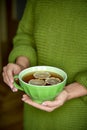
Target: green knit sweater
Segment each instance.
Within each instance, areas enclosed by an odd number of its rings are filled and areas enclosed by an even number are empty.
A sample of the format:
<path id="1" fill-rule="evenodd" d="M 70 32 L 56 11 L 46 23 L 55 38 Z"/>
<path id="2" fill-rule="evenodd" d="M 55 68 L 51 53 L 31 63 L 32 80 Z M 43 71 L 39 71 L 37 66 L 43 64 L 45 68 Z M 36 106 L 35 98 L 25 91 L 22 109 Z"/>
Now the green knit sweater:
<path id="1" fill-rule="evenodd" d="M 15 59 L 19 56 L 23 55 L 28 57 L 32 66 L 39 65 L 49 65 L 58 67 L 62 69 L 67 72 L 68 76 L 67 84 L 76 81 L 87 87 L 87 1 L 85 0 L 32 0 L 28 0 L 24 13 L 24 14 L 19 24 L 19 25 L 16 36 L 15 36 L 13 41 L 14 47 L 10 54 L 9 58 L 9 62 L 15 62 Z M 46 129 L 53 130 L 86 130 L 87 125 L 86 124 L 87 116 L 84 114 L 87 113 L 87 105 L 84 103 L 87 103 L 87 98 L 85 95 L 85 97 L 74 99 L 65 103 L 65 105 L 51 113 L 47 113 L 29 106 L 30 105 L 25 105 L 25 112 L 24 116 L 25 126 L 25 130 L 48 130 Z"/>

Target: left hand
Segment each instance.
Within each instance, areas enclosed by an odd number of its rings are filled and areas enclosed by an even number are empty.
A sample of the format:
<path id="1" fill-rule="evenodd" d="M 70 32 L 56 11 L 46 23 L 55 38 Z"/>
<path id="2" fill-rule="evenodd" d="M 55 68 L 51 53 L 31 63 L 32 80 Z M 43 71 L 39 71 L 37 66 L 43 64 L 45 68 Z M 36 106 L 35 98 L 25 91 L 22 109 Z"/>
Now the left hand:
<path id="1" fill-rule="evenodd" d="M 23 101 L 28 104 L 39 109 L 49 112 L 51 112 L 55 109 L 63 105 L 66 100 L 67 102 L 68 96 L 68 94 L 66 90 L 63 90 L 55 99 L 54 101 L 46 101 L 41 104 L 39 104 L 31 100 L 31 98 L 25 94 L 23 96 L 22 101 Z"/>
<path id="2" fill-rule="evenodd" d="M 54 101 L 46 101 L 41 104 L 39 104 L 31 100 L 29 96 L 25 95 L 23 95 L 22 101 L 24 101 L 24 102 L 29 104 L 30 105 L 42 110 L 49 112 L 51 112 L 57 108 L 58 108 L 63 105 L 66 101 L 71 99 L 76 98 L 87 95 L 87 91 L 86 87 L 85 87 L 80 84 L 76 82 L 75 82 L 73 83 L 72 83 L 66 86 L 64 90 L 56 97 Z"/>

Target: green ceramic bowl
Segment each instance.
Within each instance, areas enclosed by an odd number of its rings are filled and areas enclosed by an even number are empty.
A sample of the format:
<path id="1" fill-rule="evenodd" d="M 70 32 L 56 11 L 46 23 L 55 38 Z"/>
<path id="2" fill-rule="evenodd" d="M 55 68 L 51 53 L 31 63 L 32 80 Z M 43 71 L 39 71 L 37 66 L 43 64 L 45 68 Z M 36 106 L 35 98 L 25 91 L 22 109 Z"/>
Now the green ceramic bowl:
<path id="1" fill-rule="evenodd" d="M 63 70 L 62 70 L 58 68 L 50 66 L 35 66 L 33 67 L 32 67 L 25 69 L 19 73 L 19 75 L 14 76 L 14 86 L 18 89 L 23 91 L 28 95 L 32 98 L 31 99 L 38 103 L 42 103 L 43 101 L 50 100 L 54 100 L 57 95 L 62 91 L 66 83 L 67 77 L 66 71 L 65 73 Z M 39 71 L 37 72 L 44 71 L 45 71 L 58 74 L 58 75 L 62 76 L 63 80 L 63 81 L 57 84 L 45 86 L 43 85 L 41 86 L 37 85 L 33 85 L 29 83 L 25 83 L 27 82 L 23 81 L 23 77 L 26 75 L 28 75 L 32 73 Z M 19 81 L 19 85 L 16 81 L 17 78 Z"/>

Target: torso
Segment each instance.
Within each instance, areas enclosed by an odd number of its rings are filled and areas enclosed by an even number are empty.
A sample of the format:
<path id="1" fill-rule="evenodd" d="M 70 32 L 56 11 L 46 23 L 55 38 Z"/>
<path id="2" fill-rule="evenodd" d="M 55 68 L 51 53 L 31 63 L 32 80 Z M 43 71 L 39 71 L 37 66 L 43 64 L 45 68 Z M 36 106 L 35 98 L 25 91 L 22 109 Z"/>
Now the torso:
<path id="1" fill-rule="evenodd" d="M 87 62 L 86 58 L 87 56 L 87 11 L 87 2 L 85 2 L 81 0 L 72 0 L 68 1 L 60 0 L 62 1 L 54 0 L 47 0 L 41 1 L 43 0 L 37 0 L 36 4 L 35 13 L 35 22 L 34 35 L 36 44 L 38 59 L 38 64 L 41 65 L 45 64 L 59 67 L 63 69 L 67 72 L 70 79 L 69 80 L 71 81 L 76 73 L 80 71 L 86 70 Z"/>

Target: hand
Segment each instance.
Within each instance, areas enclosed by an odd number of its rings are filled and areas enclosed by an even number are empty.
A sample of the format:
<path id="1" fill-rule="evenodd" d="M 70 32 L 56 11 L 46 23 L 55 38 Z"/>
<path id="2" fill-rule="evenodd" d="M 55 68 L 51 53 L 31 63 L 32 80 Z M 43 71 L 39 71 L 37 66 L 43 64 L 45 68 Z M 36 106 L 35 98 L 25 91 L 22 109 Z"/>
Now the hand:
<path id="1" fill-rule="evenodd" d="M 23 69 L 22 66 L 17 65 L 17 64 L 10 63 L 8 64 L 6 65 L 8 66 L 3 67 L 3 74 L 2 72 L 4 82 L 9 86 L 10 86 L 10 87 L 13 92 L 17 91 L 17 90 L 13 85 L 14 80 L 13 76 L 17 74 Z"/>
<path id="2" fill-rule="evenodd" d="M 30 97 L 26 95 L 23 95 L 22 101 L 24 101 L 24 102 L 29 104 L 30 105 L 42 110 L 49 112 L 51 112 L 57 108 L 58 108 L 63 105 L 66 100 L 67 102 L 68 96 L 68 94 L 64 89 L 55 99 L 54 101 L 46 101 L 41 104 L 35 103 L 37 102 L 32 101 Z"/>
<path id="3" fill-rule="evenodd" d="M 29 61 L 27 57 L 23 56 L 19 56 L 16 60 L 16 61 L 15 65 L 14 63 L 10 63 L 6 65 L 8 66 L 3 67 L 3 74 L 2 72 L 4 82 L 9 86 L 10 86 L 10 87 L 13 92 L 17 91 L 17 90 L 13 85 L 14 80 L 13 76 L 17 74 L 19 74 L 19 72 L 28 67 L 29 67 Z"/>
<path id="4" fill-rule="evenodd" d="M 75 82 L 73 83 L 72 83 L 66 86 L 64 90 L 56 97 L 54 101 L 46 101 L 41 104 L 35 103 L 37 102 L 32 101 L 30 97 L 26 95 L 23 95 L 22 101 L 24 101 L 24 102 L 29 104 L 30 105 L 42 110 L 49 112 L 51 112 L 57 108 L 61 107 L 65 102 L 71 99 L 76 98 L 87 95 L 87 91 L 86 87 L 85 87 L 80 84 L 76 82 Z"/>

